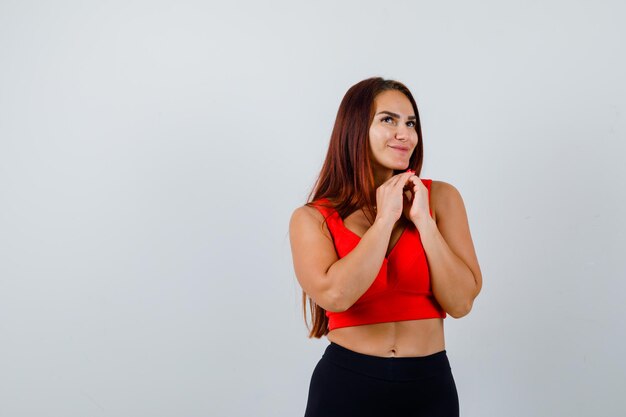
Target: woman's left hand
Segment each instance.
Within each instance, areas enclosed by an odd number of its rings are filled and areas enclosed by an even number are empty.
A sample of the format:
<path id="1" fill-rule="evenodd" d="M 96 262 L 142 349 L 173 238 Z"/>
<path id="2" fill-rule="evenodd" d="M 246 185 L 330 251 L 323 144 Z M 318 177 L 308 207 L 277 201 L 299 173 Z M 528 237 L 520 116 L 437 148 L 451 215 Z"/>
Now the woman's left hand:
<path id="1" fill-rule="evenodd" d="M 428 190 L 420 178 L 416 175 L 412 175 L 408 180 L 403 191 L 404 199 L 403 213 L 405 217 L 412 221 L 417 226 L 420 222 L 429 218 L 430 217 L 428 193 Z"/>

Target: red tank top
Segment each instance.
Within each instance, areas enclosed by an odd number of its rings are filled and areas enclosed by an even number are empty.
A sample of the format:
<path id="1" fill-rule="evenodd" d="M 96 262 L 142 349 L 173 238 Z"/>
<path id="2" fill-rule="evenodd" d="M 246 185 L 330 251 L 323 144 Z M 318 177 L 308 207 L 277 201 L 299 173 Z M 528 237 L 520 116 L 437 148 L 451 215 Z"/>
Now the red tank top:
<path id="1" fill-rule="evenodd" d="M 343 312 L 326 312 L 329 322 L 328 326 L 329 330 L 343 327 L 377 323 L 430 318 L 445 318 L 446 314 L 434 297 L 431 289 L 429 272 L 426 255 L 423 248 L 418 229 L 411 223 L 405 229 L 389 254 L 384 259 L 378 274 L 369 288 L 350 308 Z M 344 226 L 343 221 L 336 210 L 317 205 L 314 201 L 314 205 L 327 219 L 327 223 L 339 258 L 346 256 L 360 241 L 360 237 Z M 431 179 L 421 179 L 427 188 L 429 199 Z M 330 200 L 321 199 L 317 201 L 330 205 Z"/>

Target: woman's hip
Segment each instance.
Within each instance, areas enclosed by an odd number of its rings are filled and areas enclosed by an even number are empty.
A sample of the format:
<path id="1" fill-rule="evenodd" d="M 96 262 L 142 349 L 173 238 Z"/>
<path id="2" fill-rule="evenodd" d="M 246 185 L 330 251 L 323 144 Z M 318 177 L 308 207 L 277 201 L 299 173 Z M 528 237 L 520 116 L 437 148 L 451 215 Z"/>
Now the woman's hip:
<path id="1" fill-rule="evenodd" d="M 459 404 L 457 392 L 449 361 L 445 350 L 430 355 L 417 357 L 381 357 L 368 355 L 353 351 L 335 343 L 331 342 L 318 362 L 311 377 L 305 417 L 327 416 L 367 416 L 371 415 L 440 416 L 453 417 L 458 415 Z"/>

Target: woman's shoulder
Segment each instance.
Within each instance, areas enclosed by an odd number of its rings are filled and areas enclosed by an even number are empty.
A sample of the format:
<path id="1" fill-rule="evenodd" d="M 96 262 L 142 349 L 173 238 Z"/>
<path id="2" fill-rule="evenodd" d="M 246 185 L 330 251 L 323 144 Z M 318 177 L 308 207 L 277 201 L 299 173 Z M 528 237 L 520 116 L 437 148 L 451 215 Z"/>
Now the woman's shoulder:
<path id="1" fill-rule="evenodd" d="M 431 199 L 435 198 L 441 199 L 451 195 L 451 194 L 458 193 L 458 190 L 451 184 L 447 182 L 438 180 L 428 180 L 432 182 L 430 186 L 431 195 Z"/>
<path id="2" fill-rule="evenodd" d="M 324 221 L 324 214 L 327 210 L 332 209 L 332 203 L 328 199 L 324 198 L 319 198 L 321 199 L 314 200 L 302 205 L 295 208 L 292 213 L 292 220 L 294 217 L 299 218 L 303 217 L 320 221 Z"/>
<path id="3" fill-rule="evenodd" d="M 289 222 L 289 228 L 292 235 L 296 236 L 316 230 L 321 230 L 328 237 L 330 237 L 330 232 L 327 224 L 326 223 L 326 212 L 324 208 L 319 205 L 320 201 L 318 200 L 296 207 L 292 213 Z"/>
<path id="4" fill-rule="evenodd" d="M 441 214 L 444 211 L 445 207 L 455 202 L 460 194 L 456 187 L 448 182 L 436 180 L 431 180 L 430 191 L 430 204 L 434 219 L 438 210 Z"/>

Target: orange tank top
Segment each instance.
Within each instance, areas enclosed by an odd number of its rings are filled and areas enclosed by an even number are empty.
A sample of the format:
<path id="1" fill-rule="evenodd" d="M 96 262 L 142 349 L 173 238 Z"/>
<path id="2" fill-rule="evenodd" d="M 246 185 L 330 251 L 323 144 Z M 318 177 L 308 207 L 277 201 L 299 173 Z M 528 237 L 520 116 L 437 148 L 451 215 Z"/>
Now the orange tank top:
<path id="1" fill-rule="evenodd" d="M 432 318 L 446 318 L 446 313 L 435 299 L 431 290 L 430 278 L 426 255 L 422 245 L 418 229 L 411 222 L 405 229 L 389 254 L 383 260 L 379 273 L 371 285 L 351 307 L 343 312 L 326 312 L 329 322 L 328 326 L 329 330 L 343 327 L 377 323 Z M 328 227 L 333 238 L 334 245 L 339 258 L 346 256 L 359 242 L 361 237 L 345 227 L 341 218 L 336 210 L 318 205 L 318 201 L 330 206 L 330 200 L 323 198 L 312 204 L 326 217 Z M 428 190 L 429 199 L 431 179 L 421 179 Z"/>

